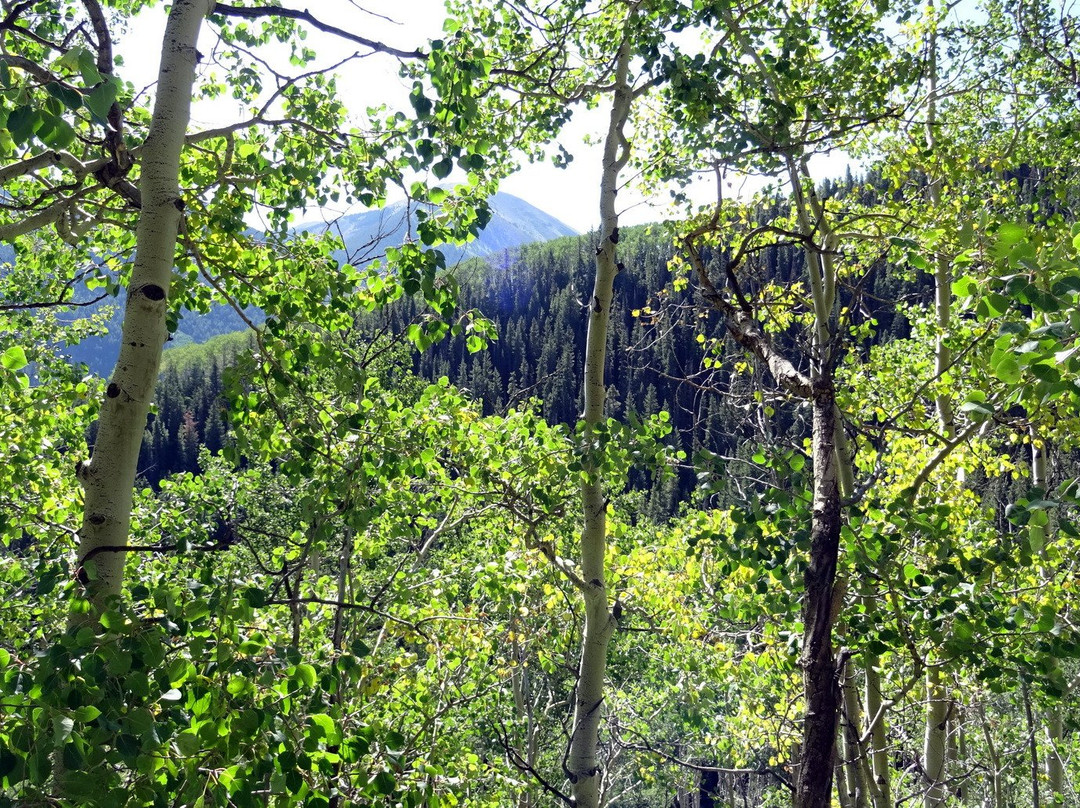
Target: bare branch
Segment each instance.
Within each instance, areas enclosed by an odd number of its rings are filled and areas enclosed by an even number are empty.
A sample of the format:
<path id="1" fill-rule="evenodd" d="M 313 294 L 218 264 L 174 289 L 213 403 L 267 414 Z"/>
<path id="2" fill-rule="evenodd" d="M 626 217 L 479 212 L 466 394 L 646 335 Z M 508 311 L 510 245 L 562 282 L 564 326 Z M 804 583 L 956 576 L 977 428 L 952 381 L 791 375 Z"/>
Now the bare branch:
<path id="1" fill-rule="evenodd" d="M 55 223 L 63 216 L 67 209 L 67 202 L 59 202 L 37 213 L 15 222 L 5 225 L 0 225 L 0 243 L 9 243 L 18 237 Z"/>
<path id="2" fill-rule="evenodd" d="M 375 52 L 383 53 L 403 59 L 425 59 L 427 54 L 419 50 L 404 51 L 358 35 L 319 20 L 307 10 L 300 10 L 281 7 L 263 6 L 248 8 L 219 2 L 214 6 L 213 13 L 222 15 L 252 19 L 266 17 L 281 17 L 302 21 L 321 31 L 361 45 Z"/>

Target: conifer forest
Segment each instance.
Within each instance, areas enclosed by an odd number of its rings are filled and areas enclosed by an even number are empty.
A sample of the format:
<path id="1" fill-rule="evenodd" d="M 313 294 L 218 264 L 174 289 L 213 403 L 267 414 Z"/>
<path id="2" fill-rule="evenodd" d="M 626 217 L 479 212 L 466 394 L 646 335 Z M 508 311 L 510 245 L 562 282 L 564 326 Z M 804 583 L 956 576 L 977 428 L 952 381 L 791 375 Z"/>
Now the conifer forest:
<path id="1" fill-rule="evenodd" d="M 0 0 L 0 806 L 206 808 L 1080 808 L 1080 7 L 1063 0 L 448 0 L 416 24 L 420 0 Z M 598 200 L 581 234 L 541 239 L 528 205 L 499 191 L 521 171 L 545 165 L 561 195 Z M 398 225 L 362 234 L 353 216 L 403 210 Z"/>

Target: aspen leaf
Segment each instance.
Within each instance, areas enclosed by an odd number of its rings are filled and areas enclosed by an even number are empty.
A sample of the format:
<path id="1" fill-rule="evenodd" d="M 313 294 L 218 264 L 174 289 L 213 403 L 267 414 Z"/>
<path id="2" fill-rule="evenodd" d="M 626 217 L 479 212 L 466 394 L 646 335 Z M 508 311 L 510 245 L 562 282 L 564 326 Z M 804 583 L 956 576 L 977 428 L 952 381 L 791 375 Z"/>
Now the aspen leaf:
<path id="1" fill-rule="evenodd" d="M 24 349 L 20 346 L 16 345 L 6 350 L 0 357 L 0 365 L 9 370 L 17 371 L 26 366 L 28 362 Z"/>

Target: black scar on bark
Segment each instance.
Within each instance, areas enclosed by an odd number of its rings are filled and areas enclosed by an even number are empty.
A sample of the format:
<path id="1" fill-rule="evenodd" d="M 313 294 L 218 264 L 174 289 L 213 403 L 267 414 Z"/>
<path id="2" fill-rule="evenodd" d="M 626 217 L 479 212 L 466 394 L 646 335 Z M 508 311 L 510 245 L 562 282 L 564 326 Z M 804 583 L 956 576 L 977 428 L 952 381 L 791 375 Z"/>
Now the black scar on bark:
<path id="1" fill-rule="evenodd" d="M 146 284 L 141 290 L 145 297 L 153 301 L 162 301 L 165 297 L 165 291 L 161 286 L 154 284 Z"/>
<path id="2" fill-rule="evenodd" d="M 119 384 L 113 382 L 108 385 L 107 390 L 107 396 L 110 398 L 115 398 L 119 396 L 121 391 Z"/>

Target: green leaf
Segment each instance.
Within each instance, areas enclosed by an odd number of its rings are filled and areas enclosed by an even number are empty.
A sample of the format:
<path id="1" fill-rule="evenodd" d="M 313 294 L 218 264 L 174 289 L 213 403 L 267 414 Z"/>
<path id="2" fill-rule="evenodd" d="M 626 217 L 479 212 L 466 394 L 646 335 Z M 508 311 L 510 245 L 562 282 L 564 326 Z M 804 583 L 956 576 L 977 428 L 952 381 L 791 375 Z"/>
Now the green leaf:
<path id="1" fill-rule="evenodd" d="M 77 90 L 67 87 L 56 81 L 45 84 L 45 89 L 49 95 L 63 103 L 67 108 L 73 111 L 78 110 L 82 105 L 82 95 Z"/>
<path id="2" fill-rule="evenodd" d="M 1006 354 L 1000 358 L 998 362 L 993 365 L 993 372 L 1000 380 L 1008 384 L 1014 384 L 1020 380 L 1021 376 L 1020 366 L 1015 357 Z"/>
<path id="3" fill-rule="evenodd" d="M 74 725 L 74 719 L 64 716 L 56 716 L 53 722 L 54 734 L 53 732 L 54 743 L 59 745 L 66 741 L 71 737 Z"/>
<path id="4" fill-rule="evenodd" d="M 394 793 L 396 782 L 394 777 L 388 772 L 384 771 L 379 772 L 375 777 L 373 781 L 377 792 L 382 795 L 389 795 Z"/>
<path id="5" fill-rule="evenodd" d="M 978 289 L 977 281 L 972 277 L 966 275 L 954 281 L 951 285 L 952 294 L 958 297 L 967 297 L 972 296 L 977 293 Z"/>
<path id="6" fill-rule="evenodd" d="M 995 411 L 993 407 L 983 402 L 975 401 L 965 401 L 960 408 L 960 412 L 965 413 L 969 413 L 975 420 L 982 420 L 993 416 Z"/>
<path id="7" fill-rule="evenodd" d="M 996 293 L 991 293 L 984 299 L 988 310 L 989 316 L 996 317 L 1003 315 L 1009 309 L 1010 303 L 1009 299 L 1003 295 Z"/>
<path id="8" fill-rule="evenodd" d="M 1035 630 L 1039 632 L 1048 632 L 1055 626 L 1057 614 L 1056 608 L 1050 605 L 1043 605 L 1040 609 L 1038 621 L 1036 625 Z"/>
<path id="9" fill-rule="evenodd" d="M 85 104 L 99 124 L 106 124 L 109 111 L 117 96 L 117 85 L 114 78 L 100 82 L 90 93 L 85 96 Z"/>
<path id="10" fill-rule="evenodd" d="M 1057 368 L 1051 365 L 1040 363 L 1031 366 L 1031 371 L 1034 376 L 1042 381 L 1053 384 L 1061 380 L 1061 375 Z"/>
<path id="11" fill-rule="evenodd" d="M 86 723 L 94 720 L 101 715 L 101 710 L 95 706 L 91 705 L 86 705 L 76 709 L 74 712 L 75 717 L 79 722 Z"/>
<path id="12" fill-rule="evenodd" d="M 14 109 L 8 114 L 6 126 L 12 138 L 17 144 L 25 142 L 31 138 L 40 123 L 40 112 L 29 105 L 23 105 Z"/>
<path id="13" fill-rule="evenodd" d="M 1006 251 L 1027 238 L 1027 229 L 1021 225 L 1013 223 L 1004 223 L 999 228 L 997 232 L 997 244 L 1000 249 Z"/>
<path id="14" fill-rule="evenodd" d="M 305 663 L 301 663 L 295 667 L 292 677 L 299 681 L 305 686 L 309 688 L 313 688 L 317 681 L 317 674 L 315 669 L 312 665 Z"/>
<path id="15" fill-rule="evenodd" d="M 449 159 L 444 159 L 432 166 L 432 171 L 436 178 L 443 179 L 451 173 L 453 166 L 453 162 Z"/>
<path id="16" fill-rule="evenodd" d="M 12 371 L 21 371 L 27 365 L 26 354 L 22 346 L 16 345 L 3 352 L 0 356 L 0 364 Z"/>
<path id="17" fill-rule="evenodd" d="M 189 729 L 181 732 L 177 735 L 175 740 L 177 747 L 182 755 L 190 757 L 198 753 L 201 749 L 202 745 L 197 733 L 193 730 Z"/>
<path id="18" fill-rule="evenodd" d="M 103 80 L 103 75 L 97 70 L 94 54 L 87 49 L 83 48 L 78 48 L 78 67 L 80 71 L 84 82 L 88 86 L 97 84 Z"/>
<path id="19" fill-rule="evenodd" d="M 334 744 L 340 742 L 340 736 L 333 718 L 326 714 L 313 714 L 309 716 L 310 722 L 314 725 L 315 731 L 311 734 L 317 738 L 324 738 L 328 744 Z"/>

